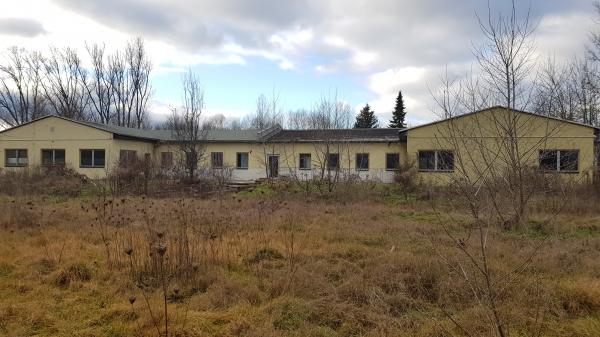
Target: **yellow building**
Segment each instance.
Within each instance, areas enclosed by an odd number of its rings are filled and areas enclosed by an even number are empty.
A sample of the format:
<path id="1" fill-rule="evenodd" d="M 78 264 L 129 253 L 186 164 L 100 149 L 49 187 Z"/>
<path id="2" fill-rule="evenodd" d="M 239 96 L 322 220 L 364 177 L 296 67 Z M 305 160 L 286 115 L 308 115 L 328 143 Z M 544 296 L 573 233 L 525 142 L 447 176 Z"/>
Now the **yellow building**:
<path id="1" fill-rule="evenodd" d="M 432 123 L 407 129 L 294 130 L 284 130 L 278 127 L 265 130 L 211 130 L 203 137 L 204 151 L 201 167 L 214 169 L 231 168 L 233 180 L 250 180 L 270 176 L 291 176 L 302 179 L 308 179 L 333 172 L 345 177 L 391 182 L 399 166 L 412 164 L 422 179 L 446 181 L 454 175 L 488 170 L 502 165 L 506 161 L 507 139 L 513 137 L 518 141 L 519 156 L 528 166 L 541 168 L 545 171 L 563 173 L 582 178 L 590 178 L 595 167 L 595 142 L 598 131 L 596 127 L 495 107 Z M 0 132 L 0 168 L 7 170 L 23 170 L 39 166 L 66 165 L 91 178 L 102 178 L 122 160 L 133 157 L 152 160 L 159 167 L 167 169 L 177 164 L 181 151 L 175 136 L 168 130 L 144 130 L 76 121 L 54 116 L 47 116 L 31 122 Z"/>

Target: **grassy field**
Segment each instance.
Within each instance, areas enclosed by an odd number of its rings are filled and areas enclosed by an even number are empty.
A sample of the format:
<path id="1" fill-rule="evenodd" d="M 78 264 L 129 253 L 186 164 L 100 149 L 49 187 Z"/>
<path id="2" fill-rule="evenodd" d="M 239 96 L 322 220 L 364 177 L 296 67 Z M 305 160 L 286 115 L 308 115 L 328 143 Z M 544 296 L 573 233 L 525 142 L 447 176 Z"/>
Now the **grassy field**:
<path id="1" fill-rule="evenodd" d="M 439 214 L 434 212 L 429 201 L 372 188 L 346 197 L 321 198 L 262 187 L 250 193 L 229 194 L 205 200 L 178 198 L 157 199 L 138 197 L 0 197 L 0 336 L 158 336 L 167 330 L 173 336 L 493 336 L 484 312 L 469 286 L 453 266 L 460 258 L 440 223 L 449 223 L 451 234 L 464 237 L 469 246 L 469 222 L 464 210 L 438 205 Z M 583 210 L 576 202 L 550 223 L 543 222 L 546 200 L 533 210 L 528 225 L 518 230 L 491 229 L 488 236 L 489 262 L 498 278 L 526 262 L 521 270 L 498 290 L 500 313 L 506 320 L 511 336 L 600 336 L 600 208 Z M 168 321 L 164 321 L 165 301 Z"/>

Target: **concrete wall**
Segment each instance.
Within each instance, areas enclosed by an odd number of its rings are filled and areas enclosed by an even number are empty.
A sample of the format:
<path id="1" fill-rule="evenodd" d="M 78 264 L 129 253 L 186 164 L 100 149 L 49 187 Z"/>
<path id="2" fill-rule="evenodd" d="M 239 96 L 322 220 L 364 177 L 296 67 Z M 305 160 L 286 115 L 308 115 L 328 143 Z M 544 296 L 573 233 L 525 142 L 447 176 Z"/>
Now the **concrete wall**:
<path id="1" fill-rule="evenodd" d="M 227 144 L 223 143 L 217 144 L 211 143 L 206 146 L 203 165 L 210 166 L 210 152 L 223 152 L 224 166 L 233 167 L 233 180 L 248 180 L 262 178 L 267 176 L 267 156 L 279 156 L 279 176 L 293 176 L 304 179 L 319 176 L 325 166 L 325 154 L 328 146 L 331 153 L 340 153 L 340 170 L 346 174 L 356 175 L 362 179 L 369 179 L 387 182 L 393 182 L 394 171 L 385 170 L 385 159 L 386 153 L 400 153 L 401 163 L 406 155 L 406 149 L 403 143 L 372 143 L 350 144 L 333 144 L 325 145 L 318 143 L 287 143 L 261 144 L 237 143 Z M 355 167 L 356 153 L 369 153 L 369 169 L 365 171 L 357 171 Z M 155 158 L 160 159 L 160 152 L 172 152 L 174 160 L 183 160 L 176 155 L 179 151 L 176 145 L 162 144 L 155 150 Z M 236 152 L 249 152 L 249 169 L 236 169 Z M 311 154 L 311 170 L 299 170 L 299 156 L 302 152 Z"/>
<path id="2" fill-rule="evenodd" d="M 154 145 L 148 142 L 113 139 L 114 134 L 56 117 L 48 117 L 35 122 L 5 131 L 0 134 L 0 168 L 10 170 L 26 170 L 41 166 L 41 149 L 64 149 L 67 166 L 82 174 L 94 179 L 105 177 L 108 171 L 118 163 L 120 149 L 136 150 L 139 157 L 143 158 L 144 153 L 153 153 Z M 80 167 L 80 149 L 105 149 L 105 168 L 90 168 Z M 25 167 L 6 167 L 5 149 L 27 149 L 29 164 Z"/>
<path id="3" fill-rule="evenodd" d="M 581 180 L 590 179 L 595 166 L 594 145 L 594 128 L 517 112 L 509 112 L 504 109 L 495 109 L 472 114 L 409 130 L 406 142 L 356 143 L 311 143 L 307 142 L 264 144 L 256 143 L 210 143 L 206 146 L 203 166 L 210 167 L 210 152 L 223 152 L 224 166 L 233 168 L 233 180 L 250 180 L 267 176 L 267 159 L 269 155 L 279 156 L 279 175 L 307 179 L 324 174 L 326 152 L 339 153 L 341 173 L 363 179 L 370 179 L 385 182 L 393 182 L 394 172 L 386 170 L 385 164 L 386 153 L 399 153 L 401 164 L 417 164 L 418 151 L 442 149 L 453 150 L 455 154 L 455 167 L 461 166 L 465 172 L 419 172 L 417 177 L 424 180 L 447 182 L 461 173 L 472 174 L 487 165 L 500 166 L 504 156 L 502 148 L 504 138 L 499 130 L 508 121 L 513 121 L 516 127 L 520 150 L 526 157 L 529 166 L 538 167 L 539 149 L 579 150 L 579 172 L 562 175 Z M 135 140 L 113 139 L 114 134 L 56 117 L 50 117 L 0 133 L 0 169 L 23 170 L 41 165 L 41 149 L 64 149 L 68 166 L 92 178 L 102 178 L 118 162 L 120 150 L 134 150 L 141 159 L 148 152 L 156 164 L 160 164 L 161 152 L 172 152 L 174 163 L 182 161 L 178 145 Z M 79 166 L 81 149 L 105 149 L 106 168 L 83 168 Z M 28 167 L 15 167 L 5 168 L 5 149 L 28 149 Z M 369 170 L 356 170 L 356 153 L 369 153 Z M 235 169 L 237 152 L 248 152 L 249 164 L 247 169 Z M 311 154 L 311 170 L 299 170 L 299 156 L 302 152 Z"/>
<path id="4" fill-rule="evenodd" d="M 417 166 L 418 152 L 426 150 L 454 150 L 455 164 L 455 172 L 419 172 L 417 176 L 425 181 L 445 183 L 462 175 L 467 175 L 472 179 L 478 175 L 484 175 L 486 171 L 504 166 L 509 156 L 505 128 L 514 127 L 519 153 L 518 157 L 531 168 L 539 168 L 539 150 L 545 149 L 554 150 L 579 150 L 579 171 L 575 173 L 561 173 L 563 177 L 580 181 L 590 180 L 595 166 L 594 143 L 594 128 L 529 114 L 496 108 L 417 128 L 407 131 L 407 158 Z"/>

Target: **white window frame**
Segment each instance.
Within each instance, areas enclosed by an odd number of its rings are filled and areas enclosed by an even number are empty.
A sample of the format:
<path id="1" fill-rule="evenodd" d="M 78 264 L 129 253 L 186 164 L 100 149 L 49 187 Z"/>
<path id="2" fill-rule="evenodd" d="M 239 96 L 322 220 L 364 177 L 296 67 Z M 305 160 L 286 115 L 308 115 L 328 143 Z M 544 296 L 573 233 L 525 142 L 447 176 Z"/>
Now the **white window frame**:
<path id="1" fill-rule="evenodd" d="M 310 153 L 300 153 L 299 156 L 299 169 L 302 170 L 311 170 L 312 166 L 312 157 Z M 307 160 L 308 162 L 306 167 L 302 167 L 302 158 L 303 156 L 307 157 Z"/>
<path id="2" fill-rule="evenodd" d="M 236 152 L 236 169 L 245 170 L 249 169 L 249 152 Z M 240 155 L 245 155 L 246 157 L 246 167 L 240 166 L 241 162 L 242 161 L 238 159 Z"/>
<path id="3" fill-rule="evenodd" d="M 390 153 L 386 153 L 385 156 L 385 167 L 386 171 L 396 171 L 400 169 L 400 153 L 396 152 L 392 152 Z M 398 158 L 397 165 L 399 166 L 396 168 L 388 168 L 388 155 L 396 155 Z"/>
<path id="4" fill-rule="evenodd" d="M 369 153 L 366 153 L 362 152 L 360 153 L 356 153 L 355 156 L 355 167 L 356 171 L 369 171 L 370 165 L 370 157 Z M 366 168 L 360 168 L 358 159 L 359 155 L 366 155 Z"/>

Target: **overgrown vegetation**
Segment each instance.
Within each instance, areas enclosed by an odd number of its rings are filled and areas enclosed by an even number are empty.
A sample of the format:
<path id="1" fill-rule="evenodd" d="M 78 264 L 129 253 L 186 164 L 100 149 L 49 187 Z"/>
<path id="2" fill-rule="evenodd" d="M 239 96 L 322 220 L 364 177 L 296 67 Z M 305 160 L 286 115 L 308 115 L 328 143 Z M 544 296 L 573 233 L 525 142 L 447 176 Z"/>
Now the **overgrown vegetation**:
<path id="1" fill-rule="evenodd" d="M 480 296 L 473 296 L 472 284 L 463 279 L 446 259 L 462 258 L 450 236 L 465 238 L 474 228 L 467 210 L 450 201 L 452 190 L 398 185 L 356 184 L 342 186 L 326 197 L 305 194 L 292 182 L 267 183 L 251 192 L 215 195 L 207 198 L 123 196 L 109 190 L 91 190 L 84 196 L 50 199 L 44 195 L 20 193 L 0 196 L 0 334 L 11 336 L 35 335 L 42 336 L 266 336 L 488 336 L 490 329 Z M 528 261 L 497 300 L 510 335 L 536 336 L 597 336 L 600 329 L 600 267 L 600 219 L 597 206 L 600 196 L 595 186 L 571 186 L 555 193 L 536 196 L 528 205 L 528 221 L 517 228 L 497 226 L 488 227 L 487 263 L 493 275 L 501 275 Z M 559 203 L 562 211 L 550 222 L 546 220 Z M 528 248 L 538 247 L 535 255 L 529 254 Z"/>

